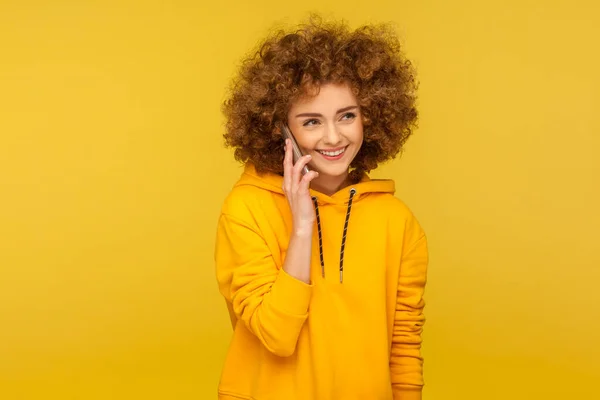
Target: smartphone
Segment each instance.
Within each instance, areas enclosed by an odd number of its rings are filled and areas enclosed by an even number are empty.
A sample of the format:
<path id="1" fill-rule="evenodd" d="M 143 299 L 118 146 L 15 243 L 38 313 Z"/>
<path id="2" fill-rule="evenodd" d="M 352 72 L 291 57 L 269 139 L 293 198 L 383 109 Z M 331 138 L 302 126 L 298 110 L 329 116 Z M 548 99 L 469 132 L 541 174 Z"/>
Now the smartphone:
<path id="1" fill-rule="evenodd" d="M 289 138 L 291 142 L 292 146 L 293 154 L 293 163 L 295 164 L 303 155 L 296 141 L 287 124 L 283 123 L 280 126 L 280 128 L 284 139 Z M 302 175 L 304 175 L 310 171 L 308 167 L 305 165 L 302 170 Z"/>

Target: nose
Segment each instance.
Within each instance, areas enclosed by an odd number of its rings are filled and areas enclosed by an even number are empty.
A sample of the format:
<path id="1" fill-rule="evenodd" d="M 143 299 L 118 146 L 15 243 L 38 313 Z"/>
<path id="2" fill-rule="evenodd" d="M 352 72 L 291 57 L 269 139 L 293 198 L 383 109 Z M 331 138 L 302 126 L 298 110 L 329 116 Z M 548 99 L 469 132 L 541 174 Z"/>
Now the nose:
<path id="1" fill-rule="evenodd" d="M 342 136 L 335 125 L 335 124 L 331 123 L 326 125 L 326 129 L 325 130 L 323 139 L 326 144 L 330 146 L 334 146 L 338 144 L 342 141 Z"/>

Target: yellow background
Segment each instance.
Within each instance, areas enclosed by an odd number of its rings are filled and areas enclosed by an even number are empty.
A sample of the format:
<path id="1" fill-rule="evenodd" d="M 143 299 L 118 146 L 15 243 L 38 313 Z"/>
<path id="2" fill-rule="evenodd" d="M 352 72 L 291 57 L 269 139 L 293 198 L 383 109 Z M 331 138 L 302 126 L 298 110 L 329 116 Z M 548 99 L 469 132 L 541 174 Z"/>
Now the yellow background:
<path id="1" fill-rule="evenodd" d="M 426 382 L 425 399 L 600 399 L 600 156 L 600 56 L 600 6 L 594 1 L 315 1 L 290 2 L 270 1 L 5 1 L 0 2 L 0 399 L 213 399 L 231 329 L 224 305 L 217 292 L 212 261 L 214 231 L 220 204 L 241 170 L 222 146 L 222 119 L 219 108 L 236 63 L 274 23 L 291 24 L 312 10 L 347 19 L 352 24 L 383 20 L 396 22 L 409 56 L 419 69 L 421 124 L 401 160 L 387 165 L 375 175 L 396 178 L 399 194 L 416 213 L 430 236 L 431 260 L 425 340 Z"/>

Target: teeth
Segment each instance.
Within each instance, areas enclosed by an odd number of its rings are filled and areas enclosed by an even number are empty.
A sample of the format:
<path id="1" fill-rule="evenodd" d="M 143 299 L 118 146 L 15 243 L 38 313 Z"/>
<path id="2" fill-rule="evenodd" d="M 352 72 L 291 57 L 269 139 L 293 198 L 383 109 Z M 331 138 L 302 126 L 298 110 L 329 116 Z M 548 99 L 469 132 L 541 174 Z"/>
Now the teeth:
<path id="1" fill-rule="evenodd" d="M 334 152 L 324 151 L 318 151 L 321 153 L 327 156 L 331 156 L 332 157 L 337 156 L 341 154 L 345 151 L 345 148 L 339 150 Z"/>

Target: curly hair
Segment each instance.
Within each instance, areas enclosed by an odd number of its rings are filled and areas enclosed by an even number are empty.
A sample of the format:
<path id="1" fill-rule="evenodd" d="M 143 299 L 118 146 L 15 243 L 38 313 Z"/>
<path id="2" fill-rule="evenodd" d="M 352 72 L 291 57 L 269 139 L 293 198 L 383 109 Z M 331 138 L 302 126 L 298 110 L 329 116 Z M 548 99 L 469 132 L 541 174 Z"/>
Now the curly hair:
<path id="1" fill-rule="evenodd" d="M 224 139 L 226 146 L 235 149 L 235 159 L 243 163 L 252 162 L 258 172 L 271 172 L 282 174 L 283 151 L 284 141 L 276 125 L 280 121 L 286 121 L 289 108 L 293 102 L 302 96 L 308 96 L 316 94 L 320 85 L 330 83 L 343 83 L 349 85 L 357 99 L 363 120 L 363 144 L 351 165 L 354 176 L 371 171 L 381 163 L 396 157 L 416 126 L 418 112 L 415 107 L 417 83 L 413 66 L 403 55 L 396 35 L 388 25 L 366 25 L 351 31 L 343 22 L 325 23 L 315 16 L 292 32 L 277 31 L 266 38 L 259 48 L 243 61 L 238 75 L 231 85 L 230 96 L 221 106 L 226 119 Z"/>

